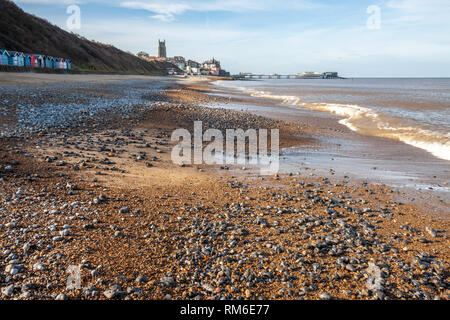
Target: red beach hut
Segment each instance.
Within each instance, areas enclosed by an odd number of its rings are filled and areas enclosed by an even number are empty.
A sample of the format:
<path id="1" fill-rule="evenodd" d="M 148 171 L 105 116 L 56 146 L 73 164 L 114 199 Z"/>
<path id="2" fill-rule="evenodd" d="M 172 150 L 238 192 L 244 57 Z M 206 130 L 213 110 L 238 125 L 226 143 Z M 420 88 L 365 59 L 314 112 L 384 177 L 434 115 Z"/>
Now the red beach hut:
<path id="1" fill-rule="evenodd" d="M 31 55 L 30 66 L 31 68 L 35 68 L 36 66 L 36 64 L 37 60 L 35 55 L 33 54 Z"/>

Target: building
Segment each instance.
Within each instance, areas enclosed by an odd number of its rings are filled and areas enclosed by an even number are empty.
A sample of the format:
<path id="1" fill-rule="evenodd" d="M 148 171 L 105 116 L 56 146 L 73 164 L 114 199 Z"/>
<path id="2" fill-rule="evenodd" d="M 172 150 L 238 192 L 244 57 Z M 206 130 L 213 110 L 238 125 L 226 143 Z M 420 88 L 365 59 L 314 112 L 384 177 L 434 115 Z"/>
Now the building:
<path id="1" fill-rule="evenodd" d="M 300 78 L 313 79 L 318 79 L 322 78 L 322 74 L 316 72 L 306 71 L 308 72 L 304 72 L 298 75 Z"/>
<path id="2" fill-rule="evenodd" d="M 213 59 L 206 61 L 202 64 L 202 69 L 208 72 L 209 75 L 218 76 L 219 76 L 221 68 L 220 63 L 220 61 L 218 61 L 213 58 Z M 201 73 L 204 74 L 204 72 Z"/>
<path id="3" fill-rule="evenodd" d="M 186 69 L 186 61 L 184 57 L 180 56 L 176 56 L 171 59 L 173 64 L 175 64 L 179 69 L 184 70 Z"/>
<path id="4" fill-rule="evenodd" d="M 187 66 L 191 67 L 192 68 L 199 68 L 201 67 L 200 63 L 197 62 L 193 60 L 188 60 L 187 62 Z"/>
<path id="5" fill-rule="evenodd" d="M 150 59 L 150 58 L 149 54 L 143 51 L 141 51 L 137 53 L 136 56 L 144 60 L 145 60 L 149 61 Z"/>
<path id="6" fill-rule="evenodd" d="M 165 59 L 167 58 L 166 43 L 164 39 L 164 41 L 160 41 L 159 39 L 158 53 L 158 57 L 161 58 Z"/>
<path id="7" fill-rule="evenodd" d="M 327 79 L 334 79 L 339 77 L 338 74 L 338 72 L 326 72 L 322 73 L 322 78 Z"/>

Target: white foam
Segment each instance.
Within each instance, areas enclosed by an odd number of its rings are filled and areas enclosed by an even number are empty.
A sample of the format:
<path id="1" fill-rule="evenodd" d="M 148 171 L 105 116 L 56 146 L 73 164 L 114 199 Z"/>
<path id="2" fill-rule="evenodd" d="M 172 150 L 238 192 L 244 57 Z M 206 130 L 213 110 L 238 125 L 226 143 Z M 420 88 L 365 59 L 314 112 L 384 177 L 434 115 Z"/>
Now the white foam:
<path id="1" fill-rule="evenodd" d="M 450 133 L 441 132 L 424 128 L 419 125 L 415 126 L 405 125 L 406 120 L 399 117 L 390 116 L 381 112 L 357 105 L 347 104 L 325 103 L 306 103 L 302 102 L 300 97 L 289 95 L 277 95 L 270 92 L 242 87 L 234 87 L 237 89 L 247 93 L 254 97 L 270 99 L 280 101 L 285 105 L 292 107 L 299 107 L 319 111 L 331 113 L 344 118 L 338 122 L 351 130 L 359 133 L 397 140 L 429 152 L 438 158 L 450 161 Z"/>

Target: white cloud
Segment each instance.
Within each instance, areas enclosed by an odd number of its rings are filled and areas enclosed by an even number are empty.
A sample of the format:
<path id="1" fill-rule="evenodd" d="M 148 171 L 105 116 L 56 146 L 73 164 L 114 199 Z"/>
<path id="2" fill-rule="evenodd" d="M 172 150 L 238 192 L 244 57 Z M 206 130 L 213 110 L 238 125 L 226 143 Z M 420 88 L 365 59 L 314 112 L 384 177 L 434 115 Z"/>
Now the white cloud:
<path id="1" fill-rule="evenodd" d="M 394 17 L 390 22 L 397 23 L 421 24 L 434 25 L 444 23 L 448 25 L 449 21 L 450 5 L 450 1 L 446 0 L 392 0 L 387 2 L 386 6 L 391 12 Z"/>
<path id="2" fill-rule="evenodd" d="M 28 4 L 42 4 L 46 5 L 51 4 L 57 4 L 61 5 L 61 4 L 65 5 L 74 4 L 79 4 L 82 2 L 79 0 L 15 0 L 13 1 L 17 3 Z"/>
<path id="3" fill-rule="evenodd" d="M 280 7 L 280 2 L 276 0 L 268 0 L 264 1 L 258 0 L 238 0 L 190 1 L 172 1 L 151 0 L 147 1 L 132 1 L 122 2 L 120 6 L 127 8 L 142 10 L 146 10 L 157 14 L 150 17 L 165 21 L 174 21 L 176 15 L 180 15 L 188 11 L 207 12 L 219 11 L 232 12 L 263 11 L 261 10 L 274 10 Z M 321 7 L 323 6 L 306 0 L 287 0 L 283 2 L 282 8 L 291 8 L 296 10 L 300 10 Z"/>
<path id="4" fill-rule="evenodd" d="M 164 21 L 174 21 L 174 15 L 182 14 L 183 13 L 191 8 L 190 5 L 183 3 L 172 3 L 152 1 L 147 3 L 143 2 L 129 1 L 131 2 L 124 2 L 120 5 L 125 8 L 138 9 L 145 10 L 153 12 L 157 14 L 150 17 Z"/>

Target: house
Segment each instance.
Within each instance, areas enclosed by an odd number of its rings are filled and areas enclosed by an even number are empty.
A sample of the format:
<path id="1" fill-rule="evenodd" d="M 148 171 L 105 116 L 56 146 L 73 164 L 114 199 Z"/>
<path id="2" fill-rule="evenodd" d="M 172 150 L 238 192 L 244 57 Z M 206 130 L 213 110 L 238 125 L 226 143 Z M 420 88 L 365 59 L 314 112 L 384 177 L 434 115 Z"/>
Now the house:
<path id="1" fill-rule="evenodd" d="M 211 75 L 218 76 L 220 73 L 220 68 L 221 70 L 220 64 L 221 63 L 213 58 L 212 60 L 205 61 L 202 66 L 203 68 L 203 69 L 207 70 L 209 75 Z M 203 75 L 203 72 L 202 73 Z"/>
<path id="2" fill-rule="evenodd" d="M 150 60 L 150 55 L 147 53 L 143 51 L 141 51 L 137 53 L 136 56 L 144 60 L 148 60 L 146 61 Z"/>

